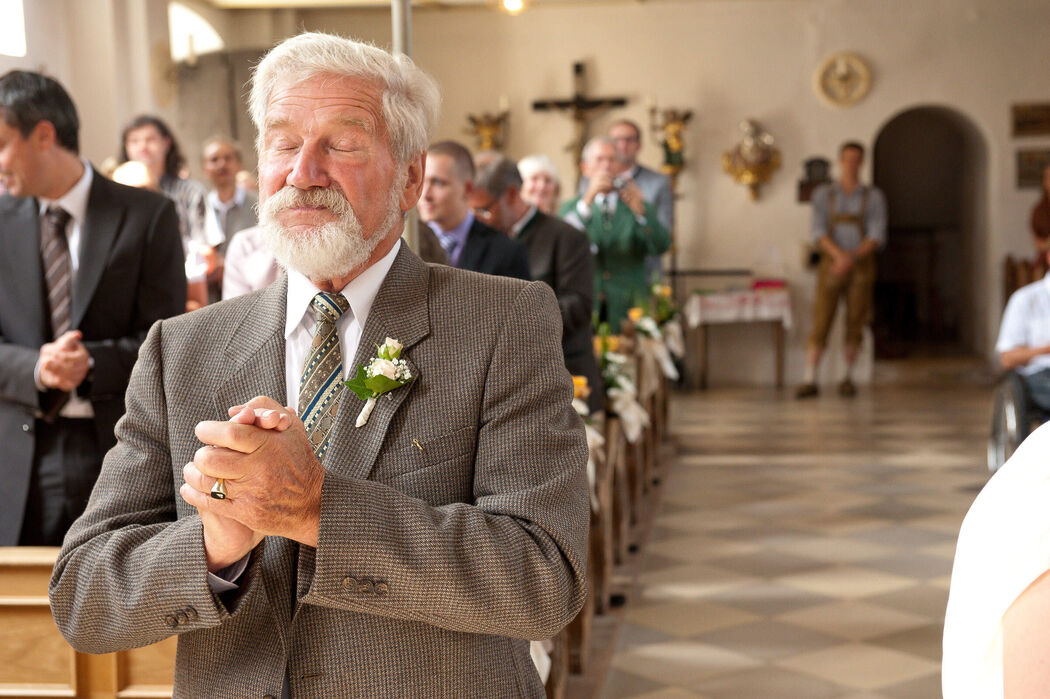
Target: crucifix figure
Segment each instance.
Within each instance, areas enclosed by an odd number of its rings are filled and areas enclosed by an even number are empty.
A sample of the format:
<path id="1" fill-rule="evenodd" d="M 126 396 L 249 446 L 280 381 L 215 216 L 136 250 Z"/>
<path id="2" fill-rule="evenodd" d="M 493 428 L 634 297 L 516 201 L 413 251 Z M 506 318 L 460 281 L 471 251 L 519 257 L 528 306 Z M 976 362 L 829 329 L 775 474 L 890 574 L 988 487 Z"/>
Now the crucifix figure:
<path id="1" fill-rule="evenodd" d="M 578 172 L 582 155 L 582 151 L 587 139 L 589 122 L 592 118 L 589 113 L 606 108 L 624 106 L 627 102 L 626 98 L 621 97 L 593 98 L 585 96 L 586 83 L 585 67 L 582 62 L 573 63 L 574 84 L 574 95 L 568 99 L 557 99 L 537 100 L 532 103 L 533 110 L 556 110 L 569 111 L 575 127 L 575 139 L 566 149 L 573 151 Z"/>

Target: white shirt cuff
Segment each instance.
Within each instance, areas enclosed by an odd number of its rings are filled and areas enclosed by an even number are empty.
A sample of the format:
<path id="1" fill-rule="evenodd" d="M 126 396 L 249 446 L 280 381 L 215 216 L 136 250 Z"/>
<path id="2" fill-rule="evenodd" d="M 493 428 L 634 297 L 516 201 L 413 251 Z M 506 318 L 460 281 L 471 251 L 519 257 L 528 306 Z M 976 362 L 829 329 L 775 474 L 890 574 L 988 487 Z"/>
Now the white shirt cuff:
<path id="1" fill-rule="evenodd" d="M 591 207 L 584 203 L 582 198 L 576 202 L 576 212 L 583 223 L 590 219 L 591 215 Z"/>

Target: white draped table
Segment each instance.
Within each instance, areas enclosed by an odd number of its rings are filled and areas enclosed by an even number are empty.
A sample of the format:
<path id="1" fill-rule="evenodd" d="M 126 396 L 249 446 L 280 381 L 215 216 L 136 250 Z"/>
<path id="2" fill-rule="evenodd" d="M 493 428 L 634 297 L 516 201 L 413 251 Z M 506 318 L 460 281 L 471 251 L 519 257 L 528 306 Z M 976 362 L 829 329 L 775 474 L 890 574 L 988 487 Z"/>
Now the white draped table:
<path id="1" fill-rule="evenodd" d="M 692 387 L 705 389 L 707 385 L 708 368 L 707 325 L 767 323 L 773 325 L 773 334 L 776 386 L 782 388 L 784 373 L 784 333 L 792 328 L 792 318 L 790 294 L 787 288 L 766 289 L 692 294 L 685 306 L 685 317 L 693 350 L 687 353 L 689 368 L 689 382 Z"/>

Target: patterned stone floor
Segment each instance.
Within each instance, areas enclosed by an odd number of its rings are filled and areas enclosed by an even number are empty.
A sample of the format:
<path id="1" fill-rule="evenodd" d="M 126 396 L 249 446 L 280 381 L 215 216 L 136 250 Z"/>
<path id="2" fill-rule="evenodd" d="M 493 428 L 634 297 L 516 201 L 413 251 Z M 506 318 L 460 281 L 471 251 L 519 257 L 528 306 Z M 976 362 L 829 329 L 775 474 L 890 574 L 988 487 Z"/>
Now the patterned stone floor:
<path id="1" fill-rule="evenodd" d="M 597 696 L 610 699 L 763 698 L 938 698 L 941 630 L 957 527 L 983 481 L 992 378 L 974 362 L 954 360 L 879 366 L 876 389 L 864 388 L 854 400 L 841 399 L 830 390 L 813 402 L 797 402 L 773 389 L 722 389 L 674 397 L 670 418 L 679 453 L 662 487 L 630 600 L 624 609 L 611 665 Z"/>

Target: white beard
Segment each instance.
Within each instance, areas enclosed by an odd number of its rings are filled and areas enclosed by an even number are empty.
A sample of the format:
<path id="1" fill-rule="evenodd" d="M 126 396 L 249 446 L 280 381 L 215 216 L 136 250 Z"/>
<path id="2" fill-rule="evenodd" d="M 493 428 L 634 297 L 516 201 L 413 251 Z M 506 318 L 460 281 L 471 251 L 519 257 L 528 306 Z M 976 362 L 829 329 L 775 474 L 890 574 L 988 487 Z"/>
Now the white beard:
<path id="1" fill-rule="evenodd" d="M 267 198 L 260 208 L 260 225 L 266 245 L 270 248 L 279 264 L 286 268 L 295 270 L 312 280 L 328 280 L 341 278 L 367 262 L 375 249 L 385 238 L 387 233 L 403 215 L 399 205 L 400 193 L 408 173 L 395 182 L 388 199 L 388 211 L 378 230 L 366 237 L 360 222 L 347 200 L 334 187 L 303 190 L 287 185 Z M 335 214 L 336 220 L 315 227 L 311 230 L 290 233 L 276 218 L 281 211 L 298 206 L 321 206 Z"/>

